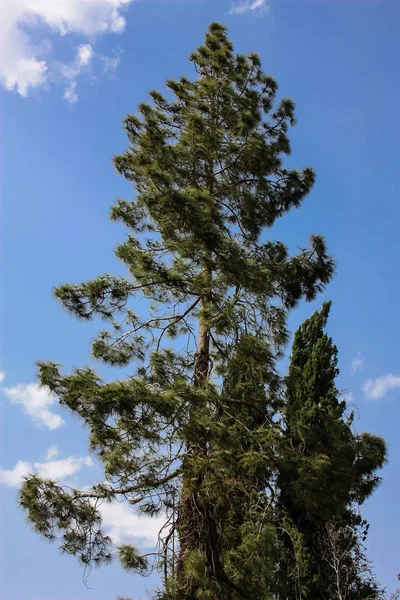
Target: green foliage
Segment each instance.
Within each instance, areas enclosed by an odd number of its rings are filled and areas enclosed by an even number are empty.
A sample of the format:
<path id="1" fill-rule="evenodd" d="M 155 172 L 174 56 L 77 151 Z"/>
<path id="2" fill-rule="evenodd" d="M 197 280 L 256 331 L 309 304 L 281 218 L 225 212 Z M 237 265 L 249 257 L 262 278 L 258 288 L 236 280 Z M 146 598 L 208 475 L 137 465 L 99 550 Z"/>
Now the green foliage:
<path id="1" fill-rule="evenodd" d="M 87 500 L 89 496 L 74 490 L 69 493 L 51 481 L 45 481 L 37 476 L 30 476 L 22 487 L 20 504 L 27 512 L 28 519 L 33 523 L 36 531 L 49 541 L 55 541 L 57 530 L 62 530 L 62 548 L 64 552 L 77 556 L 84 565 L 92 565 L 97 566 L 111 561 L 110 538 L 101 532 L 101 518 L 95 506 Z"/>
<path id="2" fill-rule="evenodd" d="M 345 404 L 338 402 L 334 381 L 337 372 L 335 348 L 321 332 L 329 312 L 326 305 L 296 336 L 285 401 L 276 365 L 288 342 L 287 317 L 300 300 L 313 300 L 333 276 L 334 264 L 320 235 L 311 236 L 309 246 L 291 257 L 284 243 L 266 238 L 275 221 L 301 204 L 315 182 L 312 169 L 291 170 L 284 167 L 284 157 L 290 154 L 289 129 L 295 124 L 294 104 L 289 98 L 276 103 L 277 83 L 262 71 L 258 55 L 235 55 L 224 26 L 213 23 L 206 33 L 205 42 L 190 58 L 195 72 L 194 79 L 167 80 L 167 94 L 152 90 L 149 103 L 140 103 L 137 114 L 127 116 L 124 125 L 129 143 L 127 150 L 114 158 L 115 167 L 135 188 L 133 201 L 117 200 L 110 217 L 123 223 L 129 232 L 115 253 L 128 270 L 126 278 L 103 275 L 86 283 L 61 285 L 54 295 L 70 313 L 83 320 L 103 320 L 107 325 L 92 342 L 92 357 L 114 367 L 130 367 L 130 376 L 105 383 L 92 368 L 76 369 L 65 375 L 56 363 L 38 363 L 39 378 L 88 429 L 91 450 L 104 467 L 104 481 L 87 490 L 71 490 L 35 477 L 28 478 L 21 491 L 21 504 L 37 531 L 49 539 L 58 538 L 63 551 L 77 555 L 84 564 L 107 562 L 113 554 L 110 540 L 102 532 L 99 504 L 123 498 L 140 512 L 166 516 L 158 547 L 146 557 L 127 544 L 119 548 L 118 557 L 126 569 L 143 574 L 154 567 L 164 574 L 161 600 L 243 600 L 308 597 L 312 551 L 305 525 L 310 522 L 318 535 L 333 518 L 342 518 L 350 502 L 361 502 L 378 483 L 375 472 L 384 459 L 384 442 L 372 436 L 354 436 L 344 418 Z M 296 595 L 291 595 L 293 552 L 295 556 Z"/>
<path id="3" fill-rule="evenodd" d="M 375 472 L 383 465 L 386 455 L 385 443 L 381 438 L 368 434 L 357 435 L 352 429 L 352 415 L 346 417 L 346 402 L 340 399 L 334 380 L 339 373 L 337 366 L 337 349 L 324 331 L 330 310 L 330 303 L 324 303 L 322 309 L 301 325 L 295 335 L 289 371 L 286 383 L 286 399 L 284 407 L 285 441 L 278 481 L 280 492 L 279 502 L 282 518 L 288 519 L 302 537 L 301 543 L 303 555 L 307 557 L 301 573 L 295 566 L 299 550 L 284 528 L 282 539 L 287 557 L 281 564 L 285 576 L 281 577 L 281 598 L 365 598 L 378 598 L 379 589 L 371 580 L 362 545 L 367 529 L 358 512 L 358 508 L 372 492 L 380 481 Z"/>
<path id="4" fill-rule="evenodd" d="M 119 549 L 119 558 L 122 565 L 125 570 L 128 571 L 138 572 L 140 574 L 145 574 L 148 569 L 148 562 L 146 557 L 142 556 L 134 546 L 130 545 L 122 545 Z"/>

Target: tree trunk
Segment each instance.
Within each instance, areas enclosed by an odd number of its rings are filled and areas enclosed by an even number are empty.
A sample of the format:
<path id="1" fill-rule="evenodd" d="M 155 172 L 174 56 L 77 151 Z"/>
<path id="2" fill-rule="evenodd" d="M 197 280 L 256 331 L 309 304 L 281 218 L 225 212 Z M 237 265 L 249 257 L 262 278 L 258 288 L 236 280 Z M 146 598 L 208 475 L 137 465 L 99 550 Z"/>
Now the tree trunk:
<path id="1" fill-rule="evenodd" d="M 178 510 L 177 529 L 179 540 L 179 555 L 177 563 L 177 577 L 182 586 L 178 600 L 194 600 L 196 596 L 196 591 L 201 588 L 201 583 L 185 573 L 185 560 L 192 552 L 201 553 L 205 562 L 205 578 L 208 582 L 211 578 L 220 583 L 226 580 L 219 550 L 219 538 L 218 525 L 213 515 L 214 509 L 213 505 L 202 491 L 202 485 L 206 476 L 207 466 L 196 470 L 195 476 L 190 466 L 183 470 L 186 475 L 183 481 L 180 502 Z M 210 373 L 210 330 L 207 321 L 203 316 L 199 324 L 199 335 L 195 357 L 194 374 L 194 385 L 198 388 L 206 387 Z M 207 456 L 208 448 L 207 439 L 201 439 L 187 440 L 187 447 L 190 457 L 189 462 L 203 461 Z M 207 291 L 202 302 L 203 308 L 211 302 L 211 292 Z M 199 407 L 193 405 L 193 415 L 198 418 Z M 222 600 L 229 597 L 224 595 L 221 588 L 221 593 L 216 600 Z"/>

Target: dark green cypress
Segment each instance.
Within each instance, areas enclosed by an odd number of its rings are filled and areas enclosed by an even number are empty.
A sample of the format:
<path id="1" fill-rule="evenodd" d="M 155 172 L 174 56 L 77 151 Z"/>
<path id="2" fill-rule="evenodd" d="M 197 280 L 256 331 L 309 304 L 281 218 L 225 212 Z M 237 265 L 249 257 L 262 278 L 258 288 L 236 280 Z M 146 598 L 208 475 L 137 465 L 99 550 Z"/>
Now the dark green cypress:
<path id="1" fill-rule="evenodd" d="M 85 321 L 100 317 L 109 325 L 92 344 L 93 357 L 107 364 L 131 368 L 131 376 L 106 383 L 91 369 L 77 369 L 66 376 L 55 363 L 39 363 L 39 378 L 89 429 L 91 450 L 104 466 L 106 481 L 87 491 L 65 489 L 35 476 L 28 479 L 21 492 L 21 502 L 36 530 L 49 539 L 59 538 L 62 550 L 78 556 L 84 564 L 98 564 L 111 559 L 112 545 L 102 530 L 96 503 L 124 497 L 141 512 L 168 514 L 170 528 L 154 560 L 164 574 L 163 598 L 179 600 L 269 598 L 277 563 L 276 534 L 273 515 L 273 472 L 280 433 L 276 421 L 278 388 L 274 365 L 287 340 L 287 314 L 303 299 L 312 300 L 332 277 L 333 263 L 320 236 L 311 237 L 310 246 L 291 257 L 285 245 L 267 234 L 275 221 L 293 208 L 298 208 L 314 184 L 314 173 L 309 167 L 301 171 L 285 169 L 283 158 L 290 154 L 289 129 L 295 123 L 293 102 L 287 98 L 276 104 L 277 83 L 262 71 L 258 54 L 235 55 L 224 26 L 214 23 L 208 29 L 204 44 L 190 57 L 196 77 L 167 81 L 167 95 L 152 90 L 150 103 L 140 104 L 136 115 L 128 115 L 124 122 L 130 147 L 113 160 L 118 171 L 135 187 L 134 201 L 118 200 L 110 216 L 128 227 L 127 239 L 116 249 L 116 256 L 127 266 L 127 278 L 104 275 L 86 283 L 60 285 L 54 295 L 71 313 Z M 143 573 L 151 565 L 133 546 L 122 546 L 119 553 L 124 567 Z M 138 301 L 147 299 L 148 316 L 138 314 Z"/>
<path id="2" fill-rule="evenodd" d="M 324 303 L 322 309 L 301 325 L 295 335 L 289 371 L 286 381 L 286 401 L 284 407 L 285 434 L 278 485 L 280 489 L 279 502 L 282 524 L 281 535 L 285 550 L 279 577 L 281 600 L 311 599 L 343 599 L 362 600 L 378 598 L 381 592 L 373 578 L 363 551 L 363 543 L 368 527 L 359 514 L 359 507 L 381 481 L 375 472 L 383 466 L 386 454 L 385 442 L 380 438 L 366 433 L 359 435 L 352 429 L 353 415 L 346 412 L 346 403 L 340 396 L 334 381 L 339 374 L 337 356 L 338 352 L 331 339 L 324 331 L 330 310 L 330 303 Z"/>

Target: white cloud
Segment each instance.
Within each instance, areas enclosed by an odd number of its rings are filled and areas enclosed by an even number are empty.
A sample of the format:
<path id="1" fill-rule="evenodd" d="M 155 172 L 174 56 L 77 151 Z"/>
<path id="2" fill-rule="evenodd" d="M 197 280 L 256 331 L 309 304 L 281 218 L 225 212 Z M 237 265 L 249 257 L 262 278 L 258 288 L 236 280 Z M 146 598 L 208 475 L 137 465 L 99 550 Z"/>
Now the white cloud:
<path id="1" fill-rule="evenodd" d="M 51 446 L 47 451 L 46 456 L 46 460 L 51 460 L 51 459 L 56 457 L 59 453 L 58 448 L 54 445 L 55 446 Z"/>
<path id="2" fill-rule="evenodd" d="M 77 84 L 77 79 L 82 72 L 90 67 L 90 64 L 94 57 L 94 52 L 92 46 L 89 44 L 82 44 L 77 48 L 75 60 L 70 64 L 60 64 L 60 69 L 62 76 L 67 83 L 64 93 L 64 97 L 69 103 L 73 104 L 78 101 Z"/>
<path id="3" fill-rule="evenodd" d="M 69 83 L 65 89 L 64 94 L 64 99 L 71 104 L 75 104 L 78 100 L 78 95 L 76 90 L 77 84 L 77 82 L 73 80 Z"/>
<path id="4" fill-rule="evenodd" d="M 86 66 L 88 65 L 93 57 L 93 49 L 91 45 L 89 44 L 82 44 L 78 47 L 77 54 L 77 61 L 79 65 Z"/>
<path id="5" fill-rule="evenodd" d="M 27 476 L 32 470 L 32 464 L 28 462 L 18 461 L 13 469 L 7 470 L 0 469 L 0 483 L 8 487 L 15 487 L 19 486 L 23 478 Z"/>
<path id="6" fill-rule="evenodd" d="M 5 377 L 5 374 L 2 372 L 0 372 L 0 383 L 2 383 Z"/>
<path id="7" fill-rule="evenodd" d="M 146 547 L 153 547 L 156 545 L 159 531 L 163 526 L 166 519 L 162 516 L 153 517 L 137 514 L 133 508 L 126 503 L 120 502 L 116 502 L 108 503 L 104 502 L 99 508 L 105 529 L 112 539 L 114 543 L 119 544 L 125 542 L 133 541 Z"/>
<path id="8" fill-rule="evenodd" d="M 229 12 L 233 15 L 241 15 L 248 12 L 256 12 L 260 14 L 266 13 L 269 9 L 269 5 L 266 4 L 266 0 L 245 0 L 244 2 L 233 4 Z"/>
<path id="9" fill-rule="evenodd" d="M 57 429 L 63 425 L 64 421 L 61 416 L 51 411 L 50 408 L 56 401 L 56 396 L 51 393 L 47 388 L 41 387 L 34 382 L 29 384 L 18 384 L 12 387 L 4 387 L 0 389 L 13 404 L 21 405 L 23 409 L 33 420 L 36 424 L 44 426 L 51 430 Z"/>
<path id="10" fill-rule="evenodd" d="M 71 476 L 77 473 L 85 466 L 89 467 L 93 465 L 92 459 L 88 456 L 79 458 L 72 457 L 68 457 L 64 459 L 56 460 L 50 460 L 43 463 L 36 462 L 32 463 L 19 460 L 14 467 L 8 470 L 0 469 L 0 483 L 8 487 L 18 487 L 21 483 L 24 477 L 34 473 L 39 475 L 44 478 L 58 481 Z"/>
<path id="11" fill-rule="evenodd" d="M 373 399 L 379 399 L 387 395 L 389 391 L 400 388 L 400 376 L 396 376 L 390 373 L 374 380 L 368 379 L 363 386 L 363 390 L 366 394 L 368 398 Z"/>
<path id="12" fill-rule="evenodd" d="M 62 36 L 72 33 L 93 39 L 98 34 L 121 32 L 125 26 L 125 19 L 121 12 L 133 0 L 1 0 L 0 5 L 0 81 L 7 90 L 16 89 L 22 96 L 26 96 L 31 89 L 52 81 L 57 70 L 57 63 L 53 61 L 51 46 L 44 31 Z M 87 65 L 92 57 L 92 47 L 88 44 L 82 44 L 80 48 L 81 66 Z M 38 44 L 35 40 L 39 31 L 41 40 Z"/>
<path id="13" fill-rule="evenodd" d="M 78 458 L 72 457 L 68 457 L 64 459 L 48 461 L 44 463 L 34 463 L 34 472 L 37 472 L 41 476 L 47 479 L 56 480 L 62 480 L 75 474 L 81 470 L 83 466 L 89 467 L 94 465 L 93 461 L 90 456 Z"/>
<path id="14" fill-rule="evenodd" d="M 361 352 L 358 352 L 351 364 L 351 374 L 354 375 L 363 367 L 364 363 L 364 362 L 361 356 Z"/>
<path id="15" fill-rule="evenodd" d="M 120 63 L 122 52 L 121 50 L 116 53 L 116 56 L 112 57 L 106 56 L 99 56 L 100 59 L 103 63 L 103 72 L 104 74 L 113 75 L 118 67 Z"/>

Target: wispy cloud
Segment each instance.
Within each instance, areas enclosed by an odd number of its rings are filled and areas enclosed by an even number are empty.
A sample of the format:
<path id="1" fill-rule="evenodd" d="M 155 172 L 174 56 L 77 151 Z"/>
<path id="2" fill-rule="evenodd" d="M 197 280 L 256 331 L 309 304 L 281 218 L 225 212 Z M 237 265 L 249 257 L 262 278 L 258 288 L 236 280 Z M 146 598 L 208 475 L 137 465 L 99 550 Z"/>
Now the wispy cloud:
<path id="1" fill-rule="evenodd" d="M 93 461 L 89 456 L 77 458 L 71 456 L 64 459 L 56 460 L 49 460 L 43 463 L 36 462 L 34 463 L 19 460 L 12 469 L 0 469 L 0 484 L 9 487 L 19 487 L 23 479 L 29 475 L 36 473 L 42 477 L 47 479 L 59 481 L 76 474 L 84 467 L 89 467 L 93 465 Z M 49 455 L 50 448 L 47 455 Z"/>
<path id="2" fill-rule="evenodd" d="M 92 61 L 94 57 L 94 52 L 92 46 L 89 44 L 82 44 L 77 48 L 75 60 L 70 64 L 61 64 L 60 69 L 62 76 L 66 81 L 66 85 L 64 93 L 64 97 L 69 103 L 73 104 L 78 101 L 77 84 L 77 79 L 82 72 L 89 70 Z"/>
<path id="3" fill-rule="evenodd" d="M 229 12 L 233 15 L 241 15 L 250 12 L 261 14 L 265 14 L 269 9 L 269 5 L 267 4 L 267 0 L 245 0 L 244 2 L 234 3 L 231 8 Z"/>
<path id="4" fill-rule="evenodd" d="M 75 104 L 78 100 L 78 94 L 76 88 L 77 88 L 77 84 L 76 80 L 72 80 L 67 86 L 65 89 L 64 94 L 64 98 L 67 102 L 71 104 Z"/>
<path id="5" fill-rule="evenodd" d="M 368 398 L 373 399 L 379 399 L 386 396 L 389 391 L 396 389 L 400 389 L 400 377 L 389 373 L 379 378 L 372 380 L 373 379 L 368 379 L 363 386 L 363 390 Z"/>
<path id="6" fill-rule="evenodd" d="M 47 450 L 46 455 L 46 460 L 50 460 L 58 456 L 59 452 L 57 447 L 56 446 L 52 446 Z"/>
<path id="7" fill-rule="evenodd" d="M 13 404 L 21 406 L 26 414 L 28 414 L 37 425 L 44 426 L 51 430 L 54 430 L 60 427 L 65 423 L 61 416 L 50 409 L 57 401 L 56 397 L 45 387 L 41 387 L 34 382 L 29 384 L 20 384 L 10 387 L 1 387 L 0 389 L 11 402 Z"/>
<path id="8" fill-rule="evenodd" d="M 114 56 L 105 56 L 99 55 L 99 58 L 103 64 L 103 74 L 113 76 L 118 67 L 120 63 L 123 51 L 120 49 L 116 51 Z"/>
<path id="9" fill-rule="evenodd" d="M 89 44 L 82 44 L 78 47 L 77 54 L 77 62 L 79 66 L 87 66 L 90 62 L 93 56 L 93 49 L 91 45 Z"/>
<path id="10" fill-rule="evenodd" d="M 351 374 L 354 375 L 363 367 L 364 363 L 363 358 L 362 360 L 361 352 L 358 352 L 356 356 L 354 358 L 351 364 Z"/>
<path id="11" fill-rule="evenodd" d="M 60 58 L 55 59 L 52 45 L 46 35 L 46 31 L 58 34 L 63 37 L 69 34 L 79 35 L 84 39 L 94 40 L 100 34 L 119 33 L 125 28 L 125 19 L 122 12 L 133 0 L 1 0 L 0 5 L 0 82 L 8 90 L 17 90 L 20 95 L 26 96 L 31 89 L 51 83 L 60 77 L 59 70 Z M 81 66 L 85 65 L 85 58 L 90 62 L 89 44 L 82 44 L 79 48 L 84 51 L 81 57 Z M 70 83 L 73 90 L 66 94 L 68 101 L 76 101 L 76 78 Z M 36 42 L 38 30 L 41 34 L 41 42 Z"/>
<path id="12" fill-rule="evenodd" d="M 150 517 L 138 514 L 128 503 L 114 502 L 112 503 L 103 503 L 99 508 L 102 518 L 104 528 L 110 536 L 114 543 L 117 544 L 124 542 L 134 541 L 142 546 L 150 548 L 156 545 L 159 532 L 166 520 L 164 516 Z"/>

